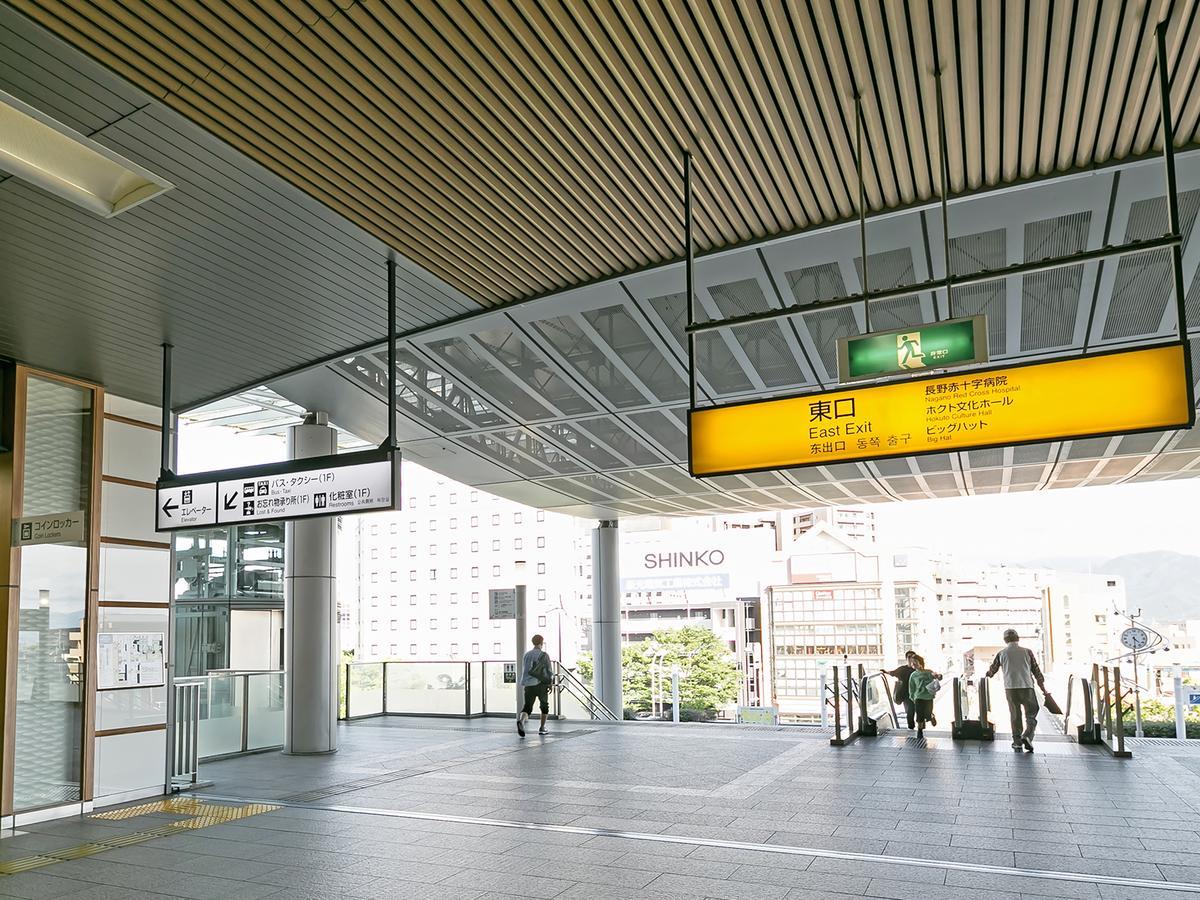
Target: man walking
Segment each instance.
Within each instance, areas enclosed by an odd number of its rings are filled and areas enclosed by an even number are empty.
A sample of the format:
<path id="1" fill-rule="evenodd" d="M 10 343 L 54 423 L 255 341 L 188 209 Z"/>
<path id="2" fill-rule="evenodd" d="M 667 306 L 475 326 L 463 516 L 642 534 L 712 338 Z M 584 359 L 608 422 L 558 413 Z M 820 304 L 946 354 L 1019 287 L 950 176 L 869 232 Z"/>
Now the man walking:
<path id="1" fill-rule="evenodd" d="M 1032 741 L 1036 727 L 1039 704 L 1034 683 L 1045 693 L 1044 678 L 1032 651 L 1019 645 L 1019 635 L 1015 629 L 1009 628 L 1003 634 L 1006 646 L 998 653 L 985 675 L 990 678 L 1002 668 L 1011 723 L 1013 751 L 1020 752 L 1023 747 L 1026 752 L 1034 752 Z"/>
<path id="2" fill-rule="evenodd" d="M 548 713 L 548 691 L 553 679 L 553 667 L 549 656 L 543 649 L 543 637 L 539 633 L 532 638 L 533 648 L 524 654 L 522 663 L 521 684 L 524 689 L 524 705 L 517 718 L 517 729 L 520 736 L 525 737 L 525 722 L 529 719 L 535 698 L 540 704 L 540 714 L 539 735 L 546 735 L 546 721 Z"/>

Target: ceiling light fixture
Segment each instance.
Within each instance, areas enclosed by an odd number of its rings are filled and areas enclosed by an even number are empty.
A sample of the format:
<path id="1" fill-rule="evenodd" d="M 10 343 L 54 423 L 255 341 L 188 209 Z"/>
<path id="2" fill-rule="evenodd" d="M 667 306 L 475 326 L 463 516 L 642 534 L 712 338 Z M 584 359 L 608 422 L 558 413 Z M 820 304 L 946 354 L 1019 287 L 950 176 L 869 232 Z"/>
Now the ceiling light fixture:
<path id="1" fill-rule="evenodd" d="M 0 169 L 105 217 L 110 217 L 127 210 L 173 187 L 170 183 L 50 117 L 6 92 L 0 91 Z"/>

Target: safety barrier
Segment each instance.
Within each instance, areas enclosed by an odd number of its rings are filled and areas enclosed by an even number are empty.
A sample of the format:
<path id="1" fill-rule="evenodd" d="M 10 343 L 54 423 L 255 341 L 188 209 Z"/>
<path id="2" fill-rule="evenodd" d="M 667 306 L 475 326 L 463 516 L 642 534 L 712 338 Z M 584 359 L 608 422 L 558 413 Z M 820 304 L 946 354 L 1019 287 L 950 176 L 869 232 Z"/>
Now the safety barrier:
<path id="1" fill-rule="evenodd" d="M 1106 748 L 1115 758 L 1130 758 L 1133 754 L 1126 749 L 1124 725 L 1125 699 L 1132 691 L 1122 686 L 1120 667 L 1095 664 L 1093 668 L 1093 683 L 1095 687 L 1095 709 L 1099 720 L 1100 745 Z"/>
<path id="2" fill-rule="evenodd" d="M 517 712 L 516 671 L 515 662 L 501 661 L 381 661 L 344 664 L 339 670 L 340 692 L 339 719 L 350 720 L 386 715 L 467 718 L 482 716 L 515 716 Z M 571 670 L 555 662 L 555 677 L 551 687 L 552 712 L 556 717 L 597 721 L 617 721 L 620 717 L 602 703 Z"/>
<path id="3" fill-rule="evenodd" d="M 174 686 L 174 739 L 171 757 L 170 783 L 173 789 L 181 789 L 194 785 L 198 781 L 200 701 L 201 685 L 197 683 L 182 683 L 176 682 Z"/>
<path id="4" fill-rule="evenodd" d="M 845 746 L 862 735 L 861 722 L 855 723 L 855 706 L 861 707 L 861 695 L 862 683 L 865 677 L 865 670 L 863 664 L 857 664 L 857 678 L 851 665 L 831 667 L 832 679 L 832 687 L 825 680 L 822 687 L 822 706 L 833 706 L 833 735 L 830 740 L 831 746 Z M 828 721 L 823 711 L 823 724 Z"/>

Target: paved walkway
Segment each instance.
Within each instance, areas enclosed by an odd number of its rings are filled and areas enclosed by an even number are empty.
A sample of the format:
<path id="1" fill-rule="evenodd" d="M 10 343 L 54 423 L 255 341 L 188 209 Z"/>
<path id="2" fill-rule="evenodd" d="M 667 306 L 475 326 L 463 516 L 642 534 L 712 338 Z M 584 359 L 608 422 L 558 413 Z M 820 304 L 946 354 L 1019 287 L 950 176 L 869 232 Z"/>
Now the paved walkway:
<path id="1" fill-rule="evenodd" d="M 202 774 L 215 785 L 197 795 L 216 805 L 271 800 L 278 809 L 0 878 L 0 897 L 161 898 L 411 898 L 425 900 L 497 900 L 501 898 L 795 900 L 856 897 L 955 900 L 1200 898 L 1200 757 L 1163 742 L 1145 745 L 1133 761 L 1114 761 L 1101 751 L 1047 738 L 1033 756 L 1012 753 L 1005 742 L 957 745 L 939 734 L 920 744 L 902 732 L 834 749 L 814 730 L 687 725 L 559 726 L 551 737 L 518 739 L 508 722 L 389 718 L 343 725 L 343 750 L 334 756 L 297 758 L 266 754 L 205 765 Z M 156 812 L 120 821 L 70 820 L 44 824 L 0 842 L 5 861 L 94 841 L 119 841 L 179 816 Z"/>

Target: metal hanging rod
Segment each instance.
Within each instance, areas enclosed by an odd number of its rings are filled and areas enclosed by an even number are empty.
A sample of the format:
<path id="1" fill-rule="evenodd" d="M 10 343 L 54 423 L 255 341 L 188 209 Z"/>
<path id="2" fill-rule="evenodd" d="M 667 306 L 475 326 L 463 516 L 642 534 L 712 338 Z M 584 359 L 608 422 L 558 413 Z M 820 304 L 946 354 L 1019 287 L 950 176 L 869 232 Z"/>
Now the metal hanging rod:
<path id="1" fill-rule="evenodd" d="M 1114 257 L 1177 247 L 1181 246 L 1182 238 L 1177 234 L 1167 234 L 1162 237 L 1109 246 L 1076 253 L 954 276 L 952 282 L 955 287 L 1061 268 Z M 951 278 L 941 277 L 914 284 L 806 304 L 688 325 L 685 330 L 690 334 L 795 316 L 819 310 L 881 300 L 947 288 L 951 285 Z"/>

